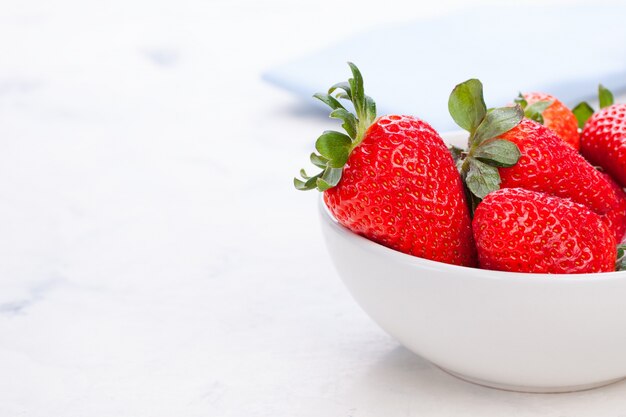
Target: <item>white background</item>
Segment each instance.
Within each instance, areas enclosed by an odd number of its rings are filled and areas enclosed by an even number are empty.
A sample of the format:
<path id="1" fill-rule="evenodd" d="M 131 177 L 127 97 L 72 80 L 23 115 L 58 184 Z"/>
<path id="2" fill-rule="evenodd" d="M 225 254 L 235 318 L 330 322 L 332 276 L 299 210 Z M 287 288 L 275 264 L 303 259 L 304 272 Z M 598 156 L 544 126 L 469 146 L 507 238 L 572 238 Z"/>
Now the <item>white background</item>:
<path id="1" fill-rule="evenodd" d="M 543 416 L 626 417 L 626 382 L 589 392 L 559 395 L 528 395 L 490 390 L 455 380 L 412 354 L 377 328 L 350 298 L 330 264 L 318 230 L 315 193 L 296 193 L 290 179 L 304 163 L 317 135 L 332 124 L 309 112 L 306 103 L 260 81 L 261 71 L 378 24 L 408 21 L 471 6 L 465 2 L 261 1 L 257 2 L 193 1 L 88 2 L 63 0 L 51 2 L 3 2 L 0 8 L 0 377 L 0 416 L 232 417 Z"/>

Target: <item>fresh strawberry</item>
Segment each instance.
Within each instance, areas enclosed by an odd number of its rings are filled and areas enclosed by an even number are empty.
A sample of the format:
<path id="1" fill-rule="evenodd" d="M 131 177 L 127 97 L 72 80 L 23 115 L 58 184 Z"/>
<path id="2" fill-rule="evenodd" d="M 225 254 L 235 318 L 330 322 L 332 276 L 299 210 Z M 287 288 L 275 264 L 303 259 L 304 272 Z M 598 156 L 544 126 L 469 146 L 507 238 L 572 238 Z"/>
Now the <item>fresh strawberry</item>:
<path id="1" fill-rule="evenodd" d="M 616 207 L 602 216 L 603 219 L 612 232 L 613 230 L 616 241 L 618 244 L 623 242 L 626 231 L 626 194 L 623 188 L 616 183 L 608 174 L 604 173 L 603 175 L 610 183 L 617 196 L 618 203 Z"/>
<path id="2" fill-rule="evenodd" d="M 569 200 L 519 188 L 508 188 L 496 191 L 488 195 L 477 207 L 473 221 L 473 228 L 480 268 L 516 272 L 541 273 L 586 273 L 615 271 L 616 265 L 616 246 L 613 234 L 599 216 L 584 206 Z"/>
<path id="3" fill-rule="evenodd" d="M 521 156 L 518 163 L 513 167 L 501 169 L 502 187 L 507 188 L 519 187 L 534 191 L 544 192 L 556 196 L 564 198 L 570 198 L 575 202 L 585 205 L 599 214 L 605 213 L 617 206 L 617 197 L 608 180 L 573 149 L 567 145 L 550 130 L 534 121 L 525 119 L 515 128 L 506 133 L 501 137 L 516 144 L 521 152 Z"/>
<path id="4" fill-rule="evenodd" d="M 551 130 L 564 141 L 578 151 L 580 146 L 580 137 L 577 120 L 573 112 L 559 100 L 550 94 L 534 92 L 522 94 L 515 100 L 524 110 L 525 116 L 542 124 Z"/>
<path id="5" fill-rule="evenodd" d="M 374 102 L 364 94 L 362 77 L 355 65 L 349 63 L 353 76 L 348 83 L 339 83 L 332 87 L 327 94 L 314 95 L 332 108 L 331 117 L 342 119 L 347 134 L 331 131 L 324 132 L 315 143 L 318 153 L 311 154 L 311 162 L 323 170 L 311 178 L 301 171 L 303 180 L 294 179 L 295 188 L 302 190 L 317 189 L 324 192 L 324 201 L 339 223 L 353 231 L 393 249 L 420 257 L 452 264 L 474 266 L 476 261 L 469 214 L 460 177 L 449 152 L 438 133 L 426 122 L 410 116 L 391 115 L 376 119 Z M 337 89 L 344 91 L 336 97 L 350 100 L 354 106 L 356 115 L 347 111 L 332 94 Z"/>
<path id="6" fill-rule="evenodd" d="M 585 123 L 581 137 L 581 151 L 584 157 L 591 163 L 601 167 L 622 185 L 626 187 L 626 104 L 613 104 L 613 95 L 600 85 L 600 110 L 589 117 L 593 109 L 585 103 L 577 106 L 580 124 Z"/>
<path id="7" fill-rule="evenodd" d="M 451 101 L 461 88 L 469 91 L 459 106 L 450 107 L 451 114 L 457 123 L 470 132 L 469 149 L 465 158 L 459 163 L 462 177 L 471 193 L 474 205 L 489 193 L 500 188 L 522 188 L 573 200 L 588 207 L 599 214 L 604 214 L 617 206 L 617 197 L 609 182 L 577 152 L 546 127 L 532 120 L 524 118 L 520 106 L 508 107 L 508 117 L 503 119 L 504 123 L 494 123 L 495 113 L 501 113 L 507 108 L 497 109 L 485 113 L 485 107 L 482 95 L 482 85 L 470 88 L 466 85 L 476 80 L 470 80 L 456 87 L 451 96 Z M 483 117 L 476 128 L 469 128 L 458 121 L 463 117 L 476 117 L 477 113 Z"/>

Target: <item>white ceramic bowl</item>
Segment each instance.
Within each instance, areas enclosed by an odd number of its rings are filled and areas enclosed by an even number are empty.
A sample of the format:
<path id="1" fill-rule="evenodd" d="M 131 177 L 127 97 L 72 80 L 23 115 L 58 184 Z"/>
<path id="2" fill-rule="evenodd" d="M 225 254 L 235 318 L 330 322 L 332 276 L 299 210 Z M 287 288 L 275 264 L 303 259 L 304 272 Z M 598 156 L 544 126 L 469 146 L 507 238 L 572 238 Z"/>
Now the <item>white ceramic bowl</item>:
<path id="1" fill-rule="evenodd" d="M 608 384 L 626 377 L 626 272 L 570 275 L 524 274 L 483 270 L 456 266 L 418 258 L 395 251 L 361 237 L 338 224 L 320 199 L 321 223 L 328 248 L 337 270 L 352 295 L 365 312 L 381 327 L 409 349 L 450 373 L 468 381 L 496 388 L 529 392 L 566 392 L 593 388 Z M 448 143 L 462 145 L 465 135 L 454 133 L 443 136 Z"/>

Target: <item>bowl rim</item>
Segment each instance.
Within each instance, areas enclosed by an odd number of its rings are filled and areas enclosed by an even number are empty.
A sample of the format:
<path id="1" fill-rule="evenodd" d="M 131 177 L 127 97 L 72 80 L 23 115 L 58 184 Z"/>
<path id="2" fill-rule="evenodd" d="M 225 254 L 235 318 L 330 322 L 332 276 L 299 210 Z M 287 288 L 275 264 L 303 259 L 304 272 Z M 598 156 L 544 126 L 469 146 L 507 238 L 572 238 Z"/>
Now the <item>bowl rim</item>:
<path id="1" fill-rule="evenodd" d="M 395 250 L 368 239 L 352 231 L 339 223 L 324 202 L 323 193 L 320 193 L 318 200 L 321 220 L 326 223 L 344 239 L 355 245 L 364 249 L 392 259 L 397 262 L 407 264 L 411 266 L 430 269 L 457 274 L 471 275 L 477 277 L 498 280 L 526 280 L 535 282 L 539 281 L 558 282 L 585 282 L 626 280 L 626 271 L 603 272 L 597 273 L 563 274 L 527 273 L 490 270 L 449 264 L 418 257 Z"/>

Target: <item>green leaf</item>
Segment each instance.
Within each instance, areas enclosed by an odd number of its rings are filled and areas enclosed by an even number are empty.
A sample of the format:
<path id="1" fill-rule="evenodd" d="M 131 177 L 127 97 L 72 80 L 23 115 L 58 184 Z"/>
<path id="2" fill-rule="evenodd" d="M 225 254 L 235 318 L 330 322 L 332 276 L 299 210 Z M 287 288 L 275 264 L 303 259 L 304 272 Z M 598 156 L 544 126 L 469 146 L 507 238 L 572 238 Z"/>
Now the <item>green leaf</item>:
<path id="1" fill-rule="evenodd" d="M 350 100 L 352 100 L 352 96 L 351 87 L 349 83 L 347 82 L 340 82 L 333 85 L 333 86 L 329 88 L 328 92 L 329 96 L 331 94 L 338 89 L 344 90 L 347 97 Z"/>
<path id="2" fill-rule="evenodd" d="M 348 64 L 352 73 L 352 77 L 346 82 L 337 83 L 330 88 L 328 92 L 329 95 L 338 90 L 342 90 L 334 95 L 339 99 L 346 99 L 352 102 L 355 114 L 351 117 L 342 112 L 334 112 L 331 116 L 343 119 L 344 123 L 343 127 L 347 130 L 348 134 L 354 139 L 353 148 L 360 143 L 366 131 L 376 118 L 376 106 L 374 100 L 370 97 L 365 95 L 363 78 L 357 66 L 350 62 Z M 353 124 L 356 127 L 352 128 Z"/>
<path id="3" fill-rule="evenodd" d="M 297 190 L 305 191 L 317 188 L 320 191 L 325 191 L 337 185 L 342 175 L 342 168 L 338 168 L 324 167 L 323 171 L 312 177 L 308 177 L 303 168 L 300 173 L 305 182 L 295 177 L 293 180 L 294 185 Z"/>
<path id="4" fill-rule="evenodd" d="M 320 168 L 325 169 L 327 166 L 328 159 L 325 158 L 320 155 L 314 154 L 316 153 L 311 153 L 310 158 L 311 163 L 317 167 Z"/>
<path id="5" fill-rule="evenodd" d="M 518 97 L 514 99 L 515 104 L 519 104 L 522 109 L 524 109 L 527 107 L 528 103 L 521 92 L 519 92 Z"/>
<path id="6" fill-rule="evenodd" d="M 293 181 L 294 185 L 297 190 L 304 191 L 315 189 L 317 186 L 317 180 L 321 177 L 322 173 L 319 173 L 319 174 L 306 180 L 306 181 L 299 180 L 298 178 L 294 178 Z"/>
<path id="7" fill-rule="evenodd" d="M 482 199 L 491 192 L 498 190 L 501 182 L 499 173 L 497 168 L 486 164 L 476 159 L 471 159 L 469 171 L 466 177 L 466 184 L 470 191 L 478 198 Z"/>
<path id="8" fill-rule="evenodd" d="M 524 112 L 527 117 L 535 113 L 542 114 L 549 107 L 553 104 L 553 101 L 543 100 L 534 103 L 524 109 Z"/>
<path id="9" fill-rule="evenodd" d="M 553 104 L 553 101 L 542 100 L 534 103 L 524 109 L 524 113 L 526 118 L 533 120 L 541 124 L 544 124 L 543 112 L 551 105 Z"/>
<path id="10" fill-rule="evenodd" d="M 486 142 L 476 150 L 474 157 L 480 161 L 495 167 L 512 167 L 517 163 L 521 155 L 519 149 L 516 144 L 510 141 L 502 139 L 498 139 Z"/>
<path id="11" fill-rule="evenodd" d="M 626 269 L 626 245 L 622 244 L 617 245 L 616 267 L 616 271 L 625 271 Z"/>
<path id="12" fill-rule="evenodd" d="M 334 110 L 330 113 L 330 117 L 338 119 L 345 121 L 342 126 L 346 131 L 351 138 L 354 139 L 356 138 L 357 130 L 357 124 L 358 122 L 355 116 L 344 108 L 339 108 Z"/>
<path id="13" fill-rule="evenodd" d="M 318 178 L 316 183 L 316 187 L 318 190 L 322 192 L 327 190 L 333 187 L 333 186 L 327 183 L 327 182 L 320 178 Z"/>
<path id="14" fill-rule="evenodd" d="M 337 185 L 340 180 L 342 176 L 342 171 L 344 171 L 340 168 L 334 168 L 328 167 L 324 172 L 321 178 L 329 184 L 333 186 Z"/>
<path id="15" fill-rule="evenodd" d="M 543 125 L 545 122 L 543 115 L 540 113 L 535 113 L 537 112 L 530 114 L 525 115 L 527 116 L 525 117 L 536 122 Z"/>
<path id="16" fill-rule="evenodd" d="M 524 117 L 524 113 L 522 109 L 518 104 L 513 107 L 506 107 L 496 108 L 486 114 L 486 115 L 476 130 L 472 142 L 472 144 L 478 145 L 488 139 L 494 138 L 510 130 L 519 124 Z"/>
<path id="17" fill-rule="evenodd" d="M 310 189 L 306 188 L 305 182 L 299 179 L 294 177 L 293 180 L 294 187 L 298 190 L 303 190 L 301 191 L 308 190 Z"/>
<path id="18" fill-rule="evenodd" d="M 483 87 L 481 82 L 476 79 L 470 79 L 458 85 L 453 89 L 450 95 L 448 103 L 448 109 L 450 114 L 456 123 L 462 128 L 470 132 L 474 132 L 485 116 L 486 112 L 486 107 L 483 96 Z"/>
<path id="19" fill-rule="evenodd" d="M 356 112 L 359 116 L 364 113 L 366 105 L 365 100 L 364 88 L 363 79 L 361 74 L 358 68 L 351 62 L 347 62 L 350 68 L 353 75 L 353 77 L 349 79 L 349 83 L 351 88 L 352 96 L 352 100 L 355 107 Z"/>
<path id="20" fill-rule="evenodd" d="M 611 91 L 606 88 L 601 84 L 599 84 L 598 88 L 599 104 L 601 109 L 610 106 L 614 104 L 614 97 Z"/>
<path id="21" fill-rule="evenodd" d="M 594 113 L 594 109 L 586 102 L 582 102 L 575 106 L 572 110 L 578 122 L 578 127 L 582 129 L 587 121 Z"/>
<path id="22" fill-rule="evenodd" d="M 318 152 L 329 161 L 328 166 L 335 168 L 340 168 L 344 166 L 349 156 L 351 150 L 352 142 L 350 137 L 342 133 L 334 131 L 325 131 L 317 140 L 315 146 Z"/>
<path id="23" fill-rule="evenodd" d="M 318 93 L 313 96 L 333 109 L 329 116 L 343 121 L 342 125 L 348 134 L 332 131 L 325 131 L 317 140 L 315 146 L 319 154 L 315 152 L 309 155 L 311 163 L 323 171 L 310 178 L 304 170 L 300 172 L 302 179 L 294 178 L 294 186 L 300 190 L 308 190 L 316 188 L 320 191 L 324 191 L 336 185 L 341 178 L 343 167 L 347 161 L 352 150 L 360 144 L 367 130 L 376 118 L 376 106 L 373 99 L 365 95 L 362 76 L 358 68 L 353 63 L 348 63 L 352 73 L 352 78 L 347 82 L 341 82 L 334 85 L 329 89 L 327 94 Z M 346 99 L 352 102 L 355 112 L 353 114 L 341 104 L 338 99 Z"/>
<path id="24" fill-rule="evenodd" d="M 368 126 L 373 123 L 376 118 L 376 105 L 374 101 L 371 97 L 367 96 L 365 96 L 365 112 L 367 124 Z"/>
<path id="25" fill-rule="evenodd" d="M 320 191 L 325 191 L 337 185 L 341 179 L 342 173 L 342 168 L 332 168 L 328 167 L 323 173 L 321 177 L 317 179 L 316 183 L 317 187 Z"/>
<path id="26" fill-rule="evenodd" d="M 345 107 L 337 100 L 329 94 L 319 93 L 317 93 L 313 95 L 313 97 L 318 99 L 329 106 L 330 107 L 334 110 L 339 109 L 345 109 Z"/>

